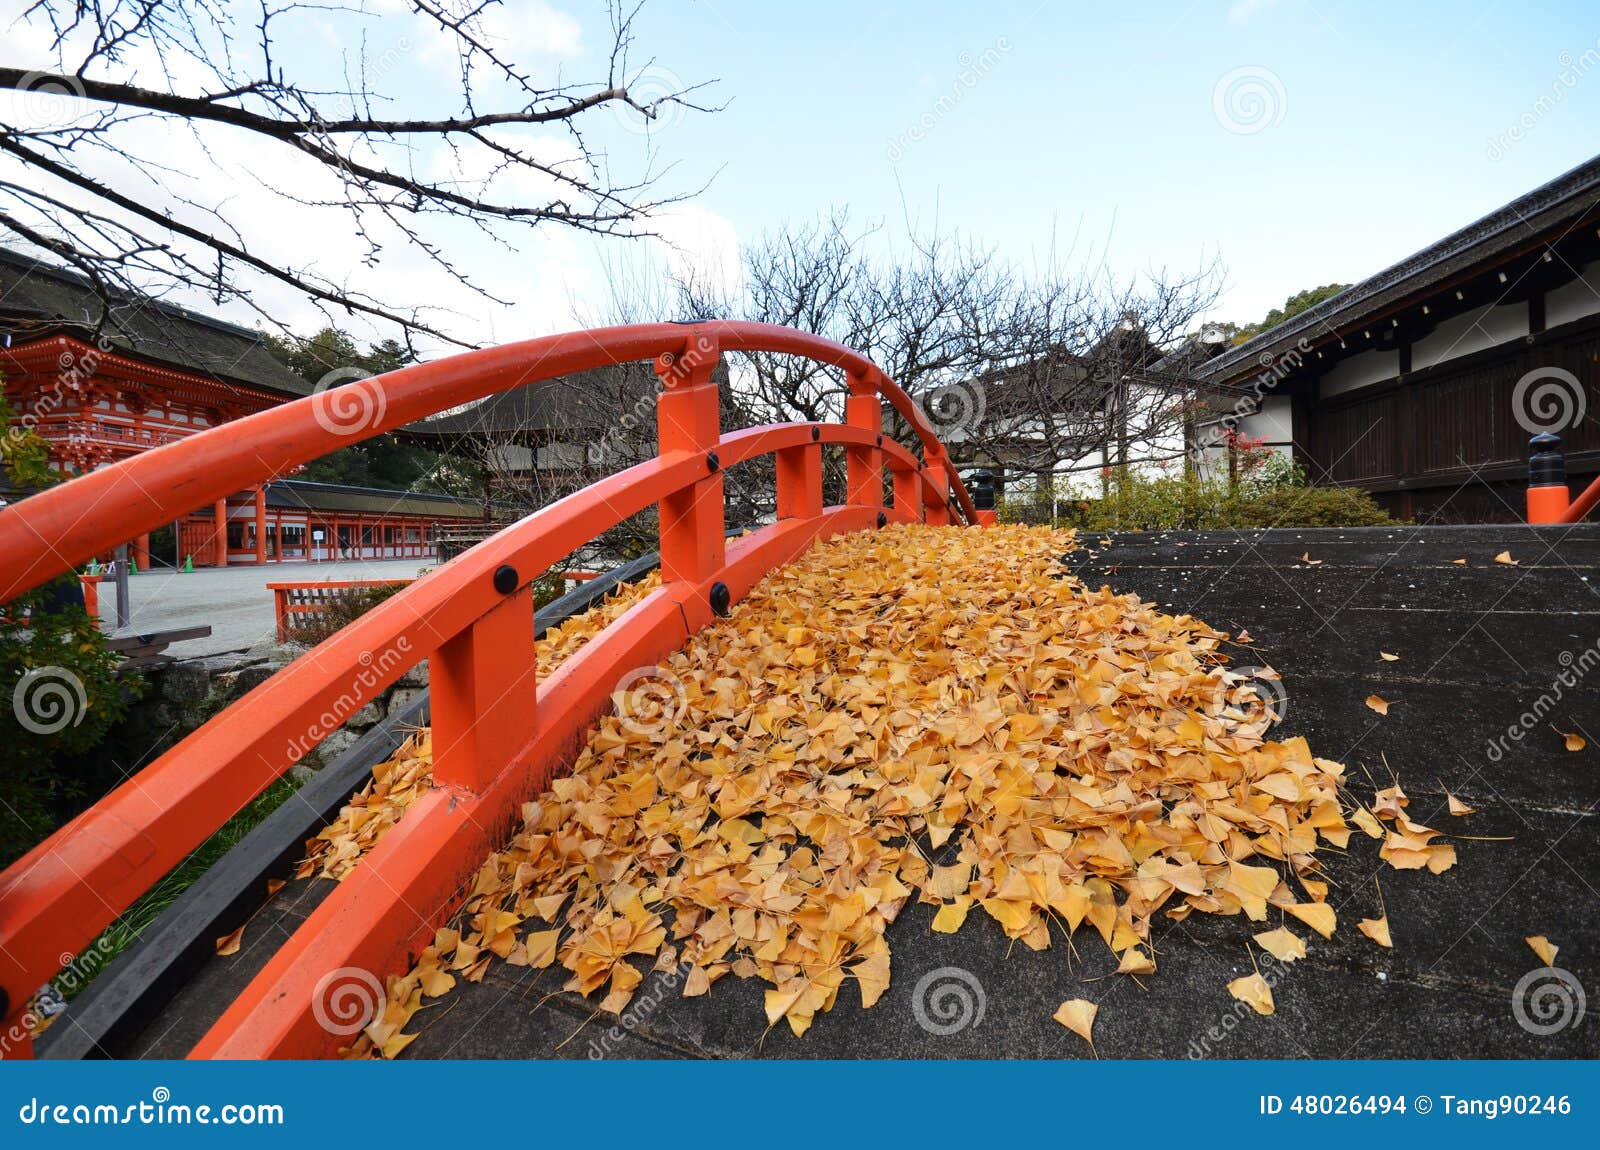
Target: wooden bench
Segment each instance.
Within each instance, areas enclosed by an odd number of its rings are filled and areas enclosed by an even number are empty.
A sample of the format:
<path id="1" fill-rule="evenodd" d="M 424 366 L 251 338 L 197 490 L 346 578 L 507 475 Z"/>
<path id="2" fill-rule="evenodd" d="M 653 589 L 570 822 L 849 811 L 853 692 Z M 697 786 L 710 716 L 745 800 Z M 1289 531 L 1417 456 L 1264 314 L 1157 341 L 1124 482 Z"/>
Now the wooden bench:
<path id="1" fill-rule="evenodd" d="M 166 647 L 175 642 L 209 637 L 212 633 L 211 625 L 200 626 L 136 635 L 108 638 L 105 642 L 106 649 L 122 654 L 125 660 L 115 669 L 118 674 L 162 666 L 175 661 L 175 657 L 164 653 Z"/>

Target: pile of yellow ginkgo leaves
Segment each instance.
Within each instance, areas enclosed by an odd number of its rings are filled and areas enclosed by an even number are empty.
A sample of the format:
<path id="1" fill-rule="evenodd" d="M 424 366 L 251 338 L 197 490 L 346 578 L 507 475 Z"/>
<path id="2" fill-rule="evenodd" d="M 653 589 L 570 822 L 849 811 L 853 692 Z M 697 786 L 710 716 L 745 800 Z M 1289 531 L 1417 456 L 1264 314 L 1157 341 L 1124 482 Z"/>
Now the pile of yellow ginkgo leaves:
<path id="1" fill-rule="evenodd" d="M 460 912 L 407 975 L 389 980 L 389 1001 L 350 1052 L 391 1056 L 410 1043 L 413 1014 L 462 978 L 481 979 L 490 961 L 568 970 L 567 986 L 621 1013 L 650 965 L 685 969 L 684 995 L 702 995 L 728 974 L 765 981 L 767 1018 L 802 1034 L 853 978 L 867 1007 L 890 985 L 888 928 L 912 898 L 938 906 L 932 929 L 955 933 L 977 909 L 1026 946 L 1040 951 L 1087 926 L 1109 948 L 1106 967 L 1131 976 L 1155 971 L 1152 917 L 1213 913 L 1266 921 L 1270 905 L 1326 936 L 1336 927 L 1315 852 L 1349 841 L 1340 764 L 1314 757 L 1303 739 L 1269 740 L 1268 694 L 1226 668 L 1222 635 L 1201 622 L 1070 578 L 1061 560 L 1072 533 L 1020 526 L 973 529 L 899 526 L 835 537 L 764 579 L 728 618 L 716 621 L 655 671 L 655 689 L 620 692 L 566 776 L 524 807 L 522 828 L 475 876 Z M 1395 865 L 1448 866 L 1429 829 L 1406 822 L 1398 789 L 1371 810 L 1349 805 L 1364 829 L 1383 835 L 1380 816 L 1400 823 L 1385 848 Z"/>
<path id="2" fill-rule="evenodd" d="M 296 870 L 296 878 L 316 876 L 342 880 L 432 785 L 432 733 L 425 728 L 409 736 L 389 759 L 373 768 L 373 778 L 307 846 L 307 852 Z M 594 608 L 550 628 L 536 643 L 537 677 L 542 680 L 604 628 L 661 583 L 658 572 L 635 583 L 623 585 Z"/>

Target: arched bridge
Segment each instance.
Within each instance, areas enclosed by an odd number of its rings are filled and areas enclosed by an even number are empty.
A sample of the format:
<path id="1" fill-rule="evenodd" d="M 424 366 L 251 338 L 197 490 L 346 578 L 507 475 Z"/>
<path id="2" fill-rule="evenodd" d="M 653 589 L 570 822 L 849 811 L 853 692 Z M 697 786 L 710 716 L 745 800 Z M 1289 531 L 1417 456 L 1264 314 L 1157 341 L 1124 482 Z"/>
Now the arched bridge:
<path id="1" fill-rule="evenodd" d="M 354 442 L 509 388 L 612 364 L 652 359 L 658 376 L 659 455 L 546 507 L 494 536 L 373 610 L 239 700 L 18 861 L 0 877 L 0 1008 L 13 1026 L 33 992 L 149 888 L 343 720 L 425 658 L 430 666 L 436 787 L 294 935 L 193 1052 L 196 1056 L 261 1057 L 329 1055 L 338 1041 L 312 1017 L 313 987 L 324 972 L 347 967 L 395 974 L 449 912 L 467 878 L 510 827 L 515 812 L 570 756 L 624 672 L 657 662 L 818 538 L 900 522 L 976 523 L 974 504 L 923 412 L 869 359 L 835 342 L 795 330 L 752 322 L 626 326 L 570 333 L 479 351 L 347 384 L 185 439 L 47 490 L 0 516 L 1 603 L 128 539 Z M 608 528 L 659 505 L 662 585 L 545 683 L 535 683 L 533 581 Z M 840 370 L 848 386 L 844 423 L 787 423 L 722 434 L 713 369 L 725 352 L 788 353 Z M 776 459 L 776 523 L 730 541 L 724 531 L 723 469 L 769 455 Z M 830 445 L 844 449 L 848 470 L 847 501 L 823 506 L 822 453 Z M 885 400 L 907 421 L 920 443 L 916 453 L 882 433 Z M 892 504 L 884 505 L 885 467 L 892 478 Z"/>

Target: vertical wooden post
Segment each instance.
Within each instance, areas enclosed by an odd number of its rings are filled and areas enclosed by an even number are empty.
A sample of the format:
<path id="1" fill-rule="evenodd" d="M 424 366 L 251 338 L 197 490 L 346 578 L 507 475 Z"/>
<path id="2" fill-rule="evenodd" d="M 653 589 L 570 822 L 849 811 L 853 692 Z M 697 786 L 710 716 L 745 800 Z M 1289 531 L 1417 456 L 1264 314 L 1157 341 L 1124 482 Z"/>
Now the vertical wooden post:
<path id="1" fill-rule="evenodd" d="M 952 522 L 949 507 L 949 497 L 950 485 L 942 449 L 935 451 L 925 450 L 925 464 L 922 470 L 924 480 L 942 494 L 931 498 L 924 497 L 924 520 L 931 525 L 948 525 Z"/>
<path id="2" fill-rule="evenodd" d="M 214 548 L 214 564 L 219 567 L 225 567 L 228 561 L 227 542 L 227 500 L 223 499 L 216 502 L 214 509 L 216 532 L 213 542 Z"/>
<path id="3" fill-rule="evenodd" d="M 134 542 L 132 550 L 134 559 L 139 571 L 146 572 L 150 570 L 152 561 L 150 547 L 150 536 L 148 532 L 139 536 Z"/>
<path id="4" fill-rule="evenodd" d="M 847 466 L 847 502 L 852 505 L 879 509 L 883 508 L 882 452 L 876 444 L 865 446 L 850 446 L 846 448 Z M 849 395 L 846 401 L 845 420 L 847 425 L 864 430 L 881 442 L 882 426 L 882 410 L 879 395 L 869 375 L 851 373 L 848 378 Z"/>
<path id="5" fill-rule="evenodd" d="M 265 484 L 256 487 L 254 494 L 255 559 L 256 565 L 264 565 L 266 558 L 265 550 L 266 542 L 266 521 Z"/>
<path id="6" fill-rule="evenodd" d="M 533 733 L 536 698 L 536 666 L 534 632 L 534 600 L 531 582 L 517 586 L 518 572 L 506 565 L 495 574 L 496 585 L 507 597 L 463 632 L 439 647 L 429 659 L 435 783 L 480 792 L 527 744 Z"/>
<path id="7" fill-rule="evenodd" d="M 664 582 L 703 582 L 725 564 L 725 527 L 724 484 L 719 462 L 714 457 L 720 437 L 720 410 L 718 388 L 712 374 L 719 357 L 719 346 L 712 336 L 696 329 L 681 352 L 661 354 L 654 364 L 663 388 L 657 399 L 658 441 L 661 456 L 684 451 L 701 455 L 707 460 L 705 477 L 679 492 L 663 497 L 659 504 L 661 569 Z"/>
<path id="8" fill-rule="evenodd" d="M 900 466 L 891 462 L 893 502 L 897 517 L 905 516 L 912 522 L 922 522 L 924 518 L 924 508 L 921 494 L 922 490 L 919 471 L 913 468 Z"/>
<path id="9" fill-rule="evenodd" d="M 775 453 L 776 471 L 776 513 L 778 519 L 799 519 L 816 517 L 822 513 L 822 447 L 819 441 L 795 447 L 782 449 Z"/>

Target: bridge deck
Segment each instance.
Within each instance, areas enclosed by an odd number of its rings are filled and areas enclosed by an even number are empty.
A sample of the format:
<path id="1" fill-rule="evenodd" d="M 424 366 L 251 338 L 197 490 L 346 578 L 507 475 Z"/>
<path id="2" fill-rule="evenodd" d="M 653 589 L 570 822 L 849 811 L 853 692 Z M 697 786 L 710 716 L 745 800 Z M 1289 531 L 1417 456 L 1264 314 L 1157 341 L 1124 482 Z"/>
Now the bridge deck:
<path id="1" fill-rule="evenodd" d="M 874 930 L 855 930 L 847 952 L 850 969 L 887 952 L 891 979 L 839 977 L 832 1010 L 817 1010 L 803 1036 L 767 1021 L 775 1003 L 749 957 L 702 995 L 683 997 L 687 949 L 662 898 L 681 862 L 638 884 L 639 907 L 616 897 L 612 856 L 600 855 L 595 872 L 628 928 L 617 935 L 642 977 L 618 1016 L 599 1010 L 607 986 L 586 998 L 563 988 L 572 971 L 493 960 L 406 1015 L 404 1057 L 983 1057 L 1088 1055 L 1088 1045 L 1050 1018 L 1066 998 L 1096 1002 L 1095 1047 L 1102 1056 L 1596 1056 L 1600 1037 L 1593 1020 L 1538 1036 L 1513 1015 L 1513 987 L 1542 964 L 1523 939 L 1541 934 L 1562 948 L 1556 963 L 1593 988 L 1600 921 L 1595 917 L 1600 736 L 1600 531 L 1507 527 L 1088 537 L 1066 565 L 1092 590 L 1103 583 L 1254 641 L 1222 646 L 1234 665 L 1272 665 L 1286 686 L 1287 714 L 1268 738 L 1306 737 L 1315 756 L 1346 764 L 1346 801 L 1368 805 L 1397 779 L 1410 799 L 1407 817 L 1450 836 L 1457 862 L 1441 873 L 1394 869 L 1362 832 L 1316 851 L 1339 927 L 1326 941 L 1282 908 L 1310 897 L 1293 879 L 1272 894 L 1264 921 L 1198 912 L 1173 921 L 1181 893 L 1153 914 L 1138 950 L 1156 961 L 1153 974 L 1116 974 L 1119 956 L 1086 921 L 1069 941 L 1057 915 L 1046 924 L 1047 950 L 1020 944 L 978 905 L 954 934 L 931 930 L 936 908 L 910 895 L 874 944 Z M 664 717 L 645 702 L 634 717 L 642 739 L 609 719 L 587 753 L 609 755 L 612 767 L 580 761 L 578 771 L 601 778 L 679 739 L 689 760 L 748 753 L 775 740 L 730 727 L 705 697 L 738 694 L 727 682 L 757 613 L 769 612 L 761 638 L 785 651 L 761 675 L 816 686 L 803 669 L 854 643 L 896 658 L 924 686 L 947 672 L 963 686 L 942 698 L 953 721 L 1010 690 L 1035 647 L 1012 636 L 1015 620 L 1040 618 L 1039 589 L 1063 575 L 1058 545 L 1032 546 L 1022 533 L 951 532 L 936 545 L 918 528 L 836 541 L 767 585 L 670 664 Z M 332 883 L 312 878 L 290 884 L 250 926 L 240 955 L 213 961 L 141 1038 L 137 1053 L 180 1055 Z M 773 787 L 722 813 L 723 845 L 741 859 L 777 841 L 788 856 L 805 845 L 770 802 Z M 860 737 L 839 737 L 830 773 L 856 771 L 855 790 L 871 795 L 888 764 L 920 759 L 904 744 L 857 755 Z M 1308 954 L 1287 967 L 1264 960 L 1251 935 L 1283 924 L 1307 943 Z M 1256 962 L 1269 978 L 1276 1013 L 1262 1018 L 1227 993 Z M 536 965 L 544 924 L 524 902 L 541 891 L 499 902 L 520 911 L 511 938 Z M 961 828 L 937 846 L 920 826 L 910 837 L 935 866 L 955 864 L 967 835 Z M 1395 947 L 1383 950 L 1356 929 L 1357 920 L 1380 917 L 1380 891 Z M 838 892 L 854 884 L 864 844 L 828 862 Z M 523 841 L 507 862 L 540 864 L 542 844 Z M 1072 605 L 1050 600 L 1051 612 L 1093 610 L 1087 590 Z M 911 546 L 923 549 L 916 572 L 899 569 Z M 1561 734 L 1585 735 L 1586 750 L 1566 751 Z M 1451 816 L 1447 791 L 1478 813 Z M 870 1010 L 860 1007 L 863 986 L 883 992 Z M 1372 694 L 1393 704 L 1383 717 L 1366 704 Z M 659 946 L 679 951 L 650 970 Z M 582 801 L 559 787 L 551 802 Z M 992 747 L 993 729 L 967 747 Z M 665 800 L 641 794 L 640 812 Z"/>

